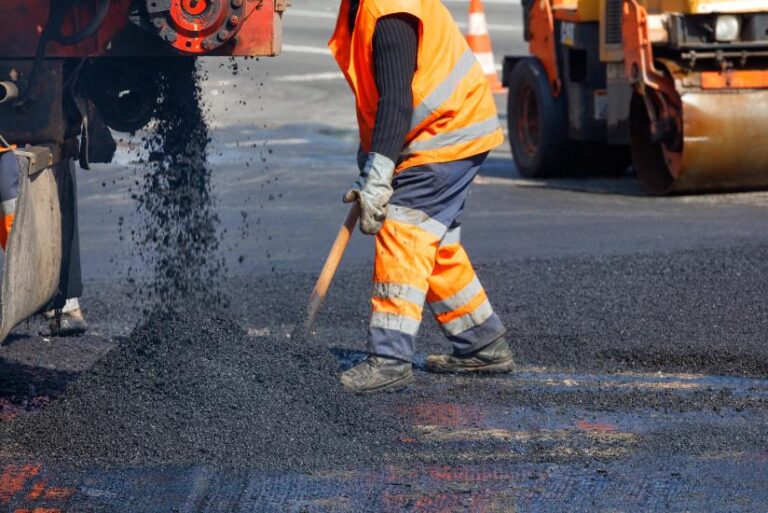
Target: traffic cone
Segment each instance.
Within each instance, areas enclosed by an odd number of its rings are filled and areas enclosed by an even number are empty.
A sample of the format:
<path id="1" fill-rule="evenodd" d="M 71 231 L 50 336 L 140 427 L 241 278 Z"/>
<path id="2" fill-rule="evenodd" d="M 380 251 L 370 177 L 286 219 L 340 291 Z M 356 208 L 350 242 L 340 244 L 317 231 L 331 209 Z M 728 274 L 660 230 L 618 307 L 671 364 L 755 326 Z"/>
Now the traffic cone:
<path id="1" fill-rule="evenodd" d="M 468 27 L 466 39 L 477 60 L 481 63 L 482 68 L 488 79 L 492 92 L 497 93 L 503 92 L 505 89 L 498 77 L 496 71 L 495 61 L 483 6 L 481 0 L 470 0 Z"/>

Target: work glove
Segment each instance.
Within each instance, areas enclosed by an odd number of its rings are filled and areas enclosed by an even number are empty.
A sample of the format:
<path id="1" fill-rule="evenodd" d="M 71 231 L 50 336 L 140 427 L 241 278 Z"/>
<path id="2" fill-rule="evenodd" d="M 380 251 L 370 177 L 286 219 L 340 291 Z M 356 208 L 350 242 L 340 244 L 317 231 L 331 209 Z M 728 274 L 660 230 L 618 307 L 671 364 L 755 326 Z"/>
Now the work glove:
<path id="1" fill-rule="evenodd" d="M 365 165 L 357 179 L 343 197 L 345 203 L 357 202 L 360 210 L 360 229 L 364 234 L 374 235 L 380 230 L 386 217 L 388 204 L 393 192 L 391 183 L 395 167 L 394 161 L 380 154 L 371 152 L 368 156 Z"/>

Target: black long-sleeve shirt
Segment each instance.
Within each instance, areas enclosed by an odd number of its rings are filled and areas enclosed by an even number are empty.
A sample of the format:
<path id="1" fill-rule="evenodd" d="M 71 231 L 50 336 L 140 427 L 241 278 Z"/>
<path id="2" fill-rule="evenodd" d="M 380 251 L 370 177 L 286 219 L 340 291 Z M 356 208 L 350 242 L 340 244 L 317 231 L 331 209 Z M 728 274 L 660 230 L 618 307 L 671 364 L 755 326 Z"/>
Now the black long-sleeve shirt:
<path id="1" fill-rule="evenodd" d="M 412 83 L 417 61 L 418 41 L 418 19 L 407 14 L 395 14 L 378 19 L 373 38 L 373 52 L 375 79 L 379 95 L 377 114 L 373 132 L 373 138 L 370 151 L 386 156 L 396 163 L 403 148 L 405 138 L 409 130 L 413 110 Z M 350 29 L 354 31 L 354 25 L 359 5 L 359 0 L 352 0 L 349 19 Z"/>

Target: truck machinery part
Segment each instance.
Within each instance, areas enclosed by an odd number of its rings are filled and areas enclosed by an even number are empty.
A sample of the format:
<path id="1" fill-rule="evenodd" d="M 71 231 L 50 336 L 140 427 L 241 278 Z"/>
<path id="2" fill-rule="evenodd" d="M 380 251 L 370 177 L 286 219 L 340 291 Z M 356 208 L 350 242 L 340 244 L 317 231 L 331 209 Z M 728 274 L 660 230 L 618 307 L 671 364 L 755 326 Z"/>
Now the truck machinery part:
<path id="1" fill-rule="evenodd" d="M 538 59 L 544 69 L 553 94 L 556 98 L 560 94 L 562 83 L 559 76 L 555 43 L 554 19 L 550 0 L 533 0 L 528 9 L 528 19 L 526 37 L 529 43 L 529 52 Z"/>
<path id="2" fill-rule="evenodd" d="M 58 290 L 63 251 L 62 238 L 62 219 L 55 169 L 60 163 L 55 164 L 50 150 L 42 147 L 33 147 L 15 152 L 20 165 L 19 193 L 14 227 L 11 231 L 3 264 L 3 280 L 0 292 L 0 344 L 14 327 L 46 306 Z"/>
<path id="3" fill-rule="evenodd" d="M 0 101 L 0 132 L 16 144 L 50 145 L 50 150 L 29 149 L 18 154 L 22 170 L 16 216 L 3 265 L 3 280 L 0 292 L 0 343 L 17 324 L 51 303 L 60 301 L 61 282 L 71 243 L 67 235 L 73 228 L 71 193 L 65 197 L 64 177 L 77 153 L 73 143 L 79 124 L 66 93 L 71 90 L 82 93 L 83 88 L 75 85 L 79 62 L 86 58 L 100 60 L 104 58 L 127 57 L 163 62 L 156 57 L 179 57 L 179 50 L 167 39 L 159 38 L 144 7 L 136 8 L 143 0 L 7 0 L 2 7 L 11 15 L 0 17 Z M 287 4 L 282 0 L 229 0 L 226 9 L 229 14 L 222 26 L 238 28 L 224 35 L 221 30 L 215 33 L 218 42 L 211 51 L 201 39 L 199 51 L 186 53 L 243 56 L 277 55 L 280 49 L 281 16 Z M 80 98 L 89 107 L 98 102 L 114 128 L 131 131 L 143 125 L 151 116 L 155 101 L 154 78 L 135 73 L 138 68 L 116 70 L 105 65 L 91 70 L 105 73 L 88 89 L 94 98 Z M 202 4 L 201 16 L 207 16 L 221 0 L 208 0 Z M 201 4 L 191 1 L 180 5 L 187 12 L 200 8 Z M 236 21 L 231 12 L 243 14 Z"/>
<path id="4" fill-rule="evenodd" d="M 67 130 L 70 123 L 64 111 L 64 59 L 45 59 L 40 64 L 38 70 L 38 79 L 29 86 L 31 101 L 19 109 L 14 101 L 0 102 L 0 133 L 11 142 L 17 144 L 36 144 L 63 143 L 67 137 Z M 8 60 L 0 59 L 0 80 L 8 80 L 20 82 L 27 82 L 34 63 L 29 59 Z"/>
<path id="5" fill-rule="evenodd" d="M 625 69 L 636 90 L 630 111 L 630 127 L 632 152 L 640 179 L 653 194 L 666 194 L 676 192 L 700 192 L 729 189 L 750 189 L 768 186 L 768 97 L 768 89 L 747 78 L 743 88 L 701 88 L 706 82 L 706 73 L 698 73 L 700 83 L 690 86 L 692 72 L 681 69 L 674 61 L 664 60 L 665 72 L 658 71 L 654 65 L 645 9 L 634 0 L 624 0 L 623 36 L 625 43 Z M 721 73 L 723 84 L 728 86 L 728 73 Z M 734 71 L 734 76 L 739 77 L 742 72 Z M 762 74 L 758 73 L 756 80 L 762 80 Z"/>
<path id="6" fill-rule="evenodd" d="M 152 23 L 146 8 L 146 0 L 108 0 L 108 13 L 94 34 L 72 45 L 64 45 L 54 39 L 47 46 L 45 57 L 150 57 L 179 55 L 180 50 L 169 41 L 158 36 L 160 29 Z M 207 20 L 208 12 L 216 12 L 215 5 L 222 5 L 222 11 L 229 9 L 242 9 L 242 14 L 237 21 L 237 32 L 228 28 L 233 20 L 227 19 L 223 27 L 229 31 L 231 37 L 223 35 L 226 40 L 225 44 L 216 44 L 216 48 L 195 53 L 234 56 L 271 56 L 279 54 L 281 42 L 282 14 L 286 6 L 283 0 L 206 0 L 192 8 L 192 0 L 186 0 L 188 8 L 194 12 L 202 5 L 207 9 L 200 15 Z M 2 7 L 13 15 L 0 18 L 0 58 L 31 58 L 35 56 L 40 33 L 40 27 L 44 27 L 49 17 L 51 0 L 5 0 Z M 97 8 L 103 5 L 100 0 L 79 0 L 74 3 L 61 24 L 59 32 L 65 37 L 78 33 L 98 14 Z M 188 13 L 181 0 L 164 0 L 177 4 L 183 13 Z M 189 54 L 186 45 L 183 41 L 183 52 Z M 158 13 L 156 17 L 165 19 L 165 15 Z M 213 34 L 217 39 L 220 31 Z"/>
<path id="7" fill-rule="evenodd" d="M 187 53 L 199 54 L 215 50 L 235 37 L 241 28 L 245 13 L 245 0 L 146 0 L 146 8 L 149 15 L 149 20 L 159 36 L 177 50 Z"/>
<path id="8" fill-rule="evenodd" d="M 165 59 L 145 59 L 116 58 L 112 59 L 91 59 L 82 67 L 81 80 L 87 90 L 87 94 L 98 110 L 107 126 L 121 132 L 134 132 L 144 127 L 152 118 L 155 112 L 158 94 L 157 82 L 159 69 Z"/>
<path id="9" fill-rule="evenodd" d="M 652 125 L 645 102 L 638 94 L 633 98 L 630 125 L 633 157 L 641 180 L 653 194 L 666 194 L 676 192 L 703 192 L 721 190 L 742 190 L 768 187 L 768 123 L 768 90 L 745 91 L 709 92 L 685 92 L 681 95 L 683 131 L 681 152 L 671 152 L 665 143 L 657 141 L 651 131 Z"/>
<path id="10" fill-rule="evenodd" d="M 0 104 L 17 98 L 19 93 L 19 88 L 15 82 L 7 81 L 0 81 Z"/>
<path id="11" fill-rule="evenodd" d="M 625 172 L 631 162 L 628 146 L 609 144 L 606 135 L 606 119 L 598 113 L 599 108 L 597 90 L 605 92 L 604 70 L 601 74 L 597 69 L 604 65 L 597 59 L 598 35 L 596 27 L 600 12 L 594 5 L 558 0 L 530 0 L 524 2 L 525 36 L 529 43 L 529 51 L 536 58 L 508 56 L 504 58 L 503 75 L 504 85 L 509 88 L 508 117 L 510 144 L 519 170 L 524 176 L 536 178 L 583 175 L 616 175 Z M 589 52 L 593 44 L 595 48 L 595 59 L 591 60 Z M 534 74 L 515 71 L 535 69 Z M 558 148 L 554 155 L 549 145 Z M 514 85 L 518 79 L 526 83 Z M 612 137 L 612 144 L 618 138 Z"/>
<path id="12" fill-rule="evenodd" d="M 534 58 L 525 58 L 517 61 L 509 77 L 508 108 L 508 129 L 511 148 L 515 163 L 521 175 L 530 178 L 542 178 L 562 175 L 570 153 L 569 146 L 566 98 L 553 95 L 552 85 L 541 62 Z"/>
<path id="13" fill-rule="evenodd" d="M 17 108 L 29 101 L 29 94 L 37 79 L 49 42 L 54 41 L 65 47 L 75 45 L 94 35 L 100 28 L 110 10 L 110 0 L 101 0 L 96 10 L 92 15 L 87 24 L 81 29 L 76 29 L 71 33 L 65 35 L 62 29 L 65 21 L 76 5 L 84 0 L 64 0 L 54 7 L 51 2 L 48 18 L 41 31 L 36 46 L 33 65 L 29 76 L 28 83 L 20 97 L 16 102 Z"/>

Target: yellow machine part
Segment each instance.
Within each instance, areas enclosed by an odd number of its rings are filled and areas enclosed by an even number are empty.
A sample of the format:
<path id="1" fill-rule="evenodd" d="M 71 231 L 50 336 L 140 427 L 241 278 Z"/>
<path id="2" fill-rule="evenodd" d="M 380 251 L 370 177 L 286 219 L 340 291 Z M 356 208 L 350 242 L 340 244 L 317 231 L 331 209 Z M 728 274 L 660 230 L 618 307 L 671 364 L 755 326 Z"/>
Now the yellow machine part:
<path id="1" fill-rule="evenodd" d="M 768 7 L 766 0 L 640 0 L 639 3 L 647 8 L 649 14 L 675 13 L 686 14 L 701 14 L 717 12 L 750 12 L 765 11 Z"/>
<path id="2" fill-rule="evenodd" d="M 683 130 L 682 152 L 677 153 L 666 151 L 662 145 L 651 141 L 648 126 L 648 120 L 642 116 L 633 116 L 631 131 L 633 156 L 641 179 L 652 192 L 658 194 L 681 192 L 701 192 L 721 190 L 765 189 L 768 184 L 768 89 L 726 90 L 714 92 L 693 91 L 681 93 Z"/>
<path id="3" fill-rule="evenodd" d="M 600 20 L 600 0 L 552 0 L 552 8 L 554 13 L 565 11 L 569 11 L 570 15 L 566 17 L 579 22 L 596 22 Z"/>

